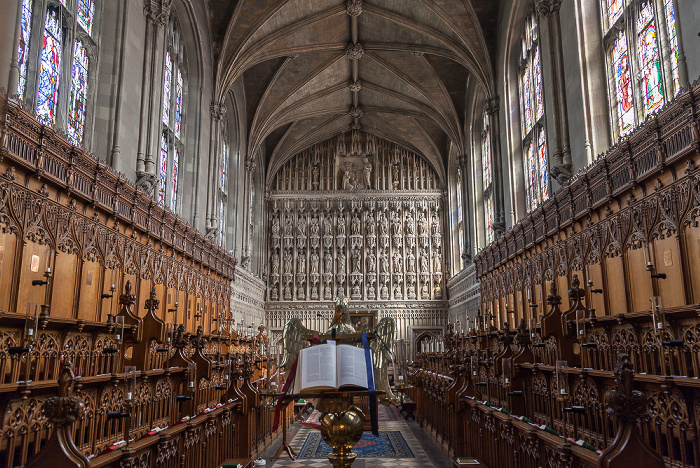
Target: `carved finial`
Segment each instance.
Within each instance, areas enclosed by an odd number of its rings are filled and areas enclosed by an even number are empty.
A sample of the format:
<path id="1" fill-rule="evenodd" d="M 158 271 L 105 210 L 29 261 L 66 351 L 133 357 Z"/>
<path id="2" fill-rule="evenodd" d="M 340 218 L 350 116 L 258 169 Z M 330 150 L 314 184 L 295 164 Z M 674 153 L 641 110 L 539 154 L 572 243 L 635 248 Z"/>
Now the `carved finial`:
<path id="1" fill-rule="evenodd" d="M 198 350 L 202 350 L 205 347 L 207 339 L 203 337 L 203 329 L 202 325 L 199 325 L 197 329 L 196 336 L 191 339 L 193 347 Z"/>
<path id="2" fill-rule="evenodd" d="M 627 354 L 622 353 L 618 355 L 618 360 L 614 371 L 617 388 L 606 393 L 607 412 L 617 417 L 621 422 L 634 424 L 637 420 L 645 414 L 646 406 L 646 399 L 644 394 L 637 390 L 632 389 L 634 377 L 634 369 Z"/>
<path id="3" fill-rule="evenodd" d="M 151 313 L 155 313 L 155 310 L 159 309 L 160 300 L 156 299 L 157 294 L 155 285 L 153 283 L 150 293 L 149 298 L 145 302 L 145 308 L 151 312 Z"/>
<path id="4" fill-rule="evenodd" d="M 578 289 L 580 285 L 580 281 L 577 274 L 574 274 L 572 280 L 572 287 L 576 289 Z"/>
<path id="5" fill-rule="evenodd" d="M 73 394 L 76 377 L 73 371 L 73 365 L 71 361 L 66 359 L 61 369 L 58 380 L 58 396 L 49 397 L 44 404 L 43 408 L 46 415 L 53 424 L 63 425 L 71 423 L 82 417 L 85 409 L 85 405 L 82 399 Z"/>

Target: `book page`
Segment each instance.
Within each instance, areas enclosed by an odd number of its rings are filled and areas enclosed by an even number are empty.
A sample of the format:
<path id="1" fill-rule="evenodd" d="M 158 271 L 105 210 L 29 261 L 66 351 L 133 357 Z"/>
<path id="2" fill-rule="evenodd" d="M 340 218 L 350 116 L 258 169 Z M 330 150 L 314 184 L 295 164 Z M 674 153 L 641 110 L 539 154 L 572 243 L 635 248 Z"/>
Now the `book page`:
<path id="1" fill-rule="evenodd" d="M 364 388 L 368 388 L 368 381 L 365 354 L 365 350 L 358 347 L 347 345 L 338 345 L 337 350 L 338 374 L 338 386 L 351 385 Z"/>
<path id="2" fill-rule="evenodd" d="M 297 377 L 301 376 L 301 389 L 305 390 L 313 388 L 337 388 L 336 375 L 336 346 L 325 344 L 323 345 L 318 345 L 303 349 L 300 353 L 300 366 Z"/>

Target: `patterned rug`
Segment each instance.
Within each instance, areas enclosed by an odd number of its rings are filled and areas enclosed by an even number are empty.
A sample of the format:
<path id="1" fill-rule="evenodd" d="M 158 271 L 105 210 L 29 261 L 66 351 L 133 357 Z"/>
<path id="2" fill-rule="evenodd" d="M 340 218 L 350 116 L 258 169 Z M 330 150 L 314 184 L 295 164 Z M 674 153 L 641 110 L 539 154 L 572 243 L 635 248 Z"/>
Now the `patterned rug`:
<path id="1" fill-rule="evenodd" d="M 353 447 L 353 452 L 358 454 L 358 458 L 415 458 L 415 457 L 400 431 L 380 431 L 379 436 L 375 436 L 370 432 L 364 432 L 362 438 L 358 444 Z M 327 455 L 332 452 L 331 448 L 323 441 L 320 432 L 313 432 L 308 435 L 298 455 L 297 459 L 327 459 Z"/>
<path id="2" fill-rule="evenodd" d="M 387 406 L 380 404 L 377 411 L 378 421 L 382 422 L 393 421 L 402 421 L 403 419 L 396 407 L 392 406 Z M 321 414 L 319 411 L 315 410 L 304 422 L 312 425 L 319 424 L 319 419 Z M 367 414 L 366 417 L 370 417 Z"/>

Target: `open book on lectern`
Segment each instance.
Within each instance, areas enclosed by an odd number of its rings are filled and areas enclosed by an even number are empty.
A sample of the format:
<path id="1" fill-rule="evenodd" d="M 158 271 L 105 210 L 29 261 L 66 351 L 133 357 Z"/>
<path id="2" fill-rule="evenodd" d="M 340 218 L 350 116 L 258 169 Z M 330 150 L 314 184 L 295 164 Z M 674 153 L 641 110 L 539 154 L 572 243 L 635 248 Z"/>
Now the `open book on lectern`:
<path id="1" fill-rule="evenodd" d="M 343 387 L 355 387 L 368 388 L 367 366 L 364 349 L 349 345 L 336 345 L 331 343 L 308 347 L 300 351 L 293 393 L 298 394 L 305 392 L 323 390 L 337 390 Z M 373 373 L 373 367 L 371 359 L 369 367 Z"/>

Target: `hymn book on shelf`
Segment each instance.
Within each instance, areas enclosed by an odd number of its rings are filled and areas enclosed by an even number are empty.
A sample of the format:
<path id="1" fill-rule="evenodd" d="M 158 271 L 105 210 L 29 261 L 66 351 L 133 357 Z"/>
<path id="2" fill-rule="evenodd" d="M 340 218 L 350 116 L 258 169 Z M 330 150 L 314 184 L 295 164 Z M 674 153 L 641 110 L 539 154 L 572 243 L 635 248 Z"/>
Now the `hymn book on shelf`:
<path id="1" fill-rule="evenodd" d="M 294 394 L 300 394 L 304 392 L 327 390 L 337 390 L 343 387 L 359 387 L 364 389 L 368 388 L 367 366 L 364 349 L 349 345 L 336 345 L 333 341 L 326 344 L 311 346 L 300 351 L 298 366 L 294 386 Z"/>

